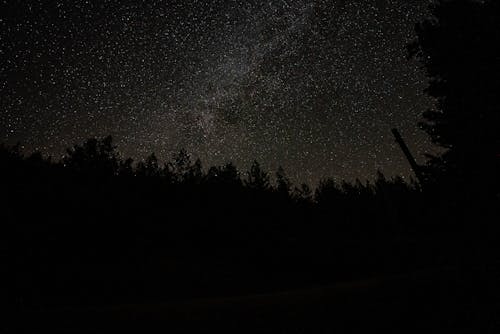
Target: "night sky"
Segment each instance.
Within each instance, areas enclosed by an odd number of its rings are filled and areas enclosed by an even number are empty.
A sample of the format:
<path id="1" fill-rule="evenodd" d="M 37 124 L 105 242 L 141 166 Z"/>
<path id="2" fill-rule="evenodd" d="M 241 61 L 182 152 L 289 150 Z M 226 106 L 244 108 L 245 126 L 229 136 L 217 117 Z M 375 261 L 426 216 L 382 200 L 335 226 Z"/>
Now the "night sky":
<path id="1" fill-rule="evenodd" d="M 341 0 L 199 1 L 193 0 L 141 1 L 98 0 L 94 1 L 0 1 L 0 43 L 0 141 L 9 143 L 22 142 L 28 151 L 36 149 L 59 158 L 65 148 L 90 137 L 113 135 L 121 153 L 139 160 L 154 151 L 161 160 L 170 159 L 173 153 L 183 148 L 202 160 L 205 166 L 231 161 L 245 171 L 255 158 L 267 169 L 275 170 L 281 164 L 295 182 L 315 183 L 321 178 L 329 176 L 339 179 L 372 178 L 378 169 L 389 175 L 410 175 L 409 166 L 393 139 L 390 128 L 398 127 L 419 162 L 423 162 L 422 154 L 432 149 L 426 136 L 417 126 L 423 112 L 432 105 L 423 92 L 426 85 L 424 70 L 414 61 L 406 60 L 406 44 L 414 38 L 414 24 L 426 17 L 428 1 L 386 0 Z"/>

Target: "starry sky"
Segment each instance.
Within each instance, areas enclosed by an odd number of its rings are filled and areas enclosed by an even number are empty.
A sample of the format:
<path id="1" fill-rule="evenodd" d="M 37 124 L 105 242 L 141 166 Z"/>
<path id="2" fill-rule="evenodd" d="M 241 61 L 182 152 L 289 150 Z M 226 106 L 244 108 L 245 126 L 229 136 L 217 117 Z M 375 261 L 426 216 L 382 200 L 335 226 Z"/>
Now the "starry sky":
<path id="1" fill-rule="evenodd" d="M 67 147 L 91 137 L 112 135 L 122 154 L 139 160 L 154 151 L 161 160 L 166 160 L 182 148 L 201 159 L 205 166 L 216 165 L 231 161 L 245 171 L 256 158 L 267 170 L 276 170 L 280 164 L 295 182 L 315 183 L 324 176 L 350 180 L 372 178 L 378 169 L 388 175 L 410 176 L 409 166 L 389 131 L 393 126 L 398 128 L 419 162 L 424 162 L 423 153 L 433 150 L 426 135 L 417 125 L 422 113 L 433 104 L 423 91 L 427 84 L 424 71 L 417 62 L 406 59 L 406 44 L 414 38 L 414 24 L 427 16 L 429 1 L 385 0 L 223 0 L 188 0 L 148 1 L 134 0 L 57 1 L 3 0 L 0 6 L 0 141 L 10 143 L 21 142 L 27 151 L 36 150 L 59 157 Z"/>

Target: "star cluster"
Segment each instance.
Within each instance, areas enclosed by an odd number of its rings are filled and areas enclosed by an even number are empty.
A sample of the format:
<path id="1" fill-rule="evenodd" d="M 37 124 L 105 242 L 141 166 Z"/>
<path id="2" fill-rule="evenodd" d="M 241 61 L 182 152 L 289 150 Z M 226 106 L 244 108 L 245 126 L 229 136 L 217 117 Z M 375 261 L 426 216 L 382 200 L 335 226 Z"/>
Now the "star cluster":
<path id="1" fill-rule="evenodd" d="M 0 9 L 0 87 L 1 91 L 0 140 L 12 143 L 20 140 L 29 151 L 35 149 L 57 157 L 68 147 L 89 137 L 113 134 L 121 153 L 139 159 L 154 151 L 163 160 L 183 147 L 209 166 L 230 161 L 245 170 L 255 158 L 271 171 L 282 165 L 295 182 L 316 183 L 319 179 L 330 176 L 338 179 L 371 178 L 379 169 L 388 175 L 410 175 L 409 166 L 391 137 L 390 128 L 398 127 L 418 159 L 432 148 L 425 135 L 416 127 L 421 115 L 433 102 L 422 93 L 426 83 L 424 72 L 417 63 L 406 59 L 406 44 L 413 39 L 414 24 L 427 16 L 428 1 L 382 0 L 341 0 L 203 1 L 199 0 L 141 1 L 112 0 L 90 1 L 25 1 L 3 0 Z"/>

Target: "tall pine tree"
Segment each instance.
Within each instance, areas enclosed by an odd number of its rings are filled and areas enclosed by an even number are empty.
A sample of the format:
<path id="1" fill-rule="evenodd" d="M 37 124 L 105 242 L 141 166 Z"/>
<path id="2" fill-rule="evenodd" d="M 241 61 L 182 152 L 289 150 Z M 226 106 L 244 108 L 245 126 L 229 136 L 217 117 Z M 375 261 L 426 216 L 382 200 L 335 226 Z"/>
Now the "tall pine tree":
<path id="1" fill-rule="evenodd" d="M 500 1 L 440 0 L 431 6 L 433 17 L 416 26 L 417 40 L 409 46 L 411 56 L 419 60 L 426 67 L 429 83 L 426 92 L 436 100 L 435 108 L 424 113 L 424 121 L 420 125 L 430 136 L 433 142 L 446 150 L 443 154 L 430 160 L 429 169 L 442 180 L 448 180 L 447 184 L 456 189 L 463 189 L 471 196 L 483 195 L 491 196 L 499 193 L 500 133 L 500 25 Z"/>

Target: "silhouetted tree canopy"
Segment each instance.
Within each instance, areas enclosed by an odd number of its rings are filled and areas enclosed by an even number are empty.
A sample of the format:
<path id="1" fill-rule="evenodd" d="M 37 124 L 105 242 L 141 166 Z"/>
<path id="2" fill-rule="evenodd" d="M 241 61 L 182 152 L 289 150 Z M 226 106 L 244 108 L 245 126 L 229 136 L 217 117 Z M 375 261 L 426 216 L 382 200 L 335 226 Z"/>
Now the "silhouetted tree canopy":
<path id="1" fill-rule="evenodd" d="M 249 172 L 248 171 L 248 176 L 245 182 L 246 186 L 252 189 L 259 190 L 265 190 L 269 189 L 270 185 L 270 179 L 268 173 L 263 170 L 258 162 L 254 161 Z"/>
<path id="2" fill-rule="evenodd" d="M 274 185 L 269 174 L 255 161 L 244 178 L 233 163 L 203 169 L 200 159 L 194 161 L 184 149 L 164 163 L 154 153 L 138 162 L 120 156 L 110 136 L 102 139 L 90 139 L 69 149 L 60 162 L 46 159 L 39 153 L 23 156 L 19 146 L 9 147 L 0 145 L 1 223 L 0 243 L 9 269 L 16 274 L 15 282 L 7 286 L 9 297 L 0 304 L 6 310 L 64 306 L 145 303 L 174 299 L 238 295 L 396 274 L 451 265 L 482 252 L 470 253 L 471 247 L 491 250 L 496 239 L 479 243 L 469 236 L 486 226 L 488 235 L 495 235 L 493 225 L 464 225 L 478 218 L 474 206 L 456 212 L 426 200 L 427 193 L 422 193 L 415 184 L 396 177 L 389 179 L 380 173 L 375 181 L 336 182 L 332 179 L 323 180 L 315 190 L 306 184 L 294 187 L 283 168 L 278 168 Z M 477 262 L 488 258 L 471 257 Z"/>
<path id="3" fill-rule="evenodd" d="M 112 137 L 108 136 L 100 140 L 93 138 L 86 141 L 81 145 L 75 145 L 73 148 L 67 149 L 66 154 L 62 161 L 63 165 L 78 172 L 101 177 L 111 176 L 117 173 L 119 162 L 119 157 L 116 151 L 116 147 L 112 142 Z"/>
<path id="4" fill-rule="evenodd" d="M 436 108 L 424 113 L 425 121 L 421 123 L 422 128 L 429 134 L 433 142 L 447 150 L 442 156 L 431 159 L 430 165 L 435 172 L 440 171 L 442 179 L 446 175 L 459 187 L 493 194 L 499 191 L 500 131 L 500 101 L 499 97 L 500 77 L 500 58 L 498 54 L 498 45 L 500 45 L 500 1 L 476 1 L 468 0 L 446 1 L 442 0 L 432 5 L 433 18 L 426 20 L 417 26 L 417 40 L 409 47 L 411 55 L 421 61 L 426 68 L 429 79 L 428 94 L 437 100 Z"/>
<path id="5" fill-rule="evenodd" d="M 286 175 L 285 170 L 280 166 L 277 171 L 276 174 L 276 184 L 277 184 L 276 188 L 277 192 L 286 196 L 288 196 L 291 190 L 292 184 L 290 180 Z"/>
<path id="6" fill-rule="evenodd" d="M 240 186 L 242 183 L 239 172 L 234 164 L 228 163 L 222 166 L 214 166 L 209 169 L 207 173 L 207 178 L 209 183 L 216 184 L 227 185 Z"/>
<path id="7" fill-rule="evenodd" d="M 137 175 L 147 177 L 155 177 L 160 176 L 161 171 L 159 167 L 158 159 L 154 153 L 153 153 L 147 157 L 144 161 L 140 161 L 137 165 Z"/>

